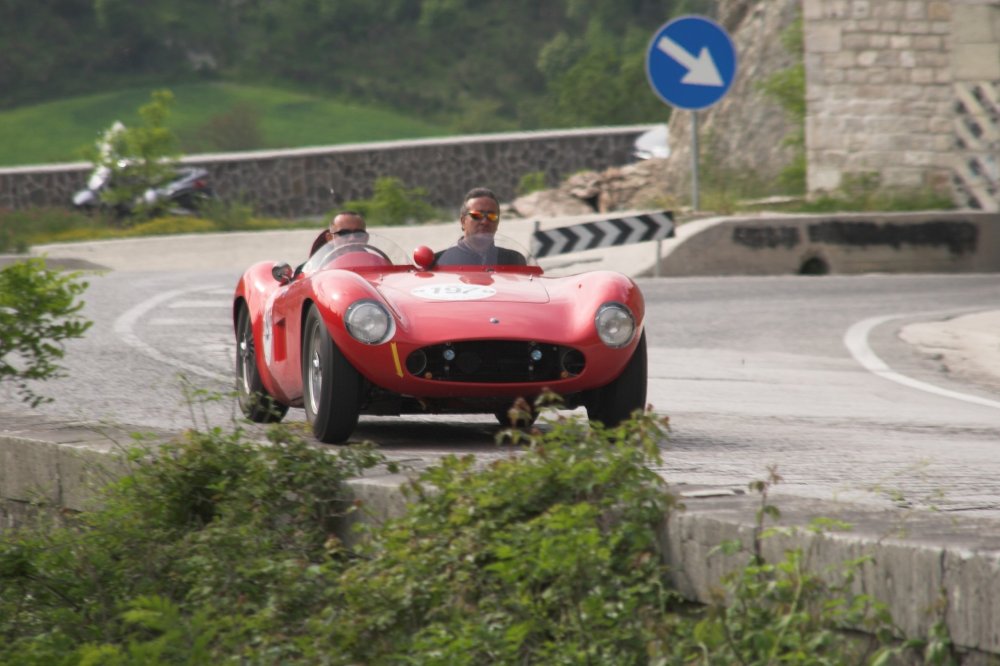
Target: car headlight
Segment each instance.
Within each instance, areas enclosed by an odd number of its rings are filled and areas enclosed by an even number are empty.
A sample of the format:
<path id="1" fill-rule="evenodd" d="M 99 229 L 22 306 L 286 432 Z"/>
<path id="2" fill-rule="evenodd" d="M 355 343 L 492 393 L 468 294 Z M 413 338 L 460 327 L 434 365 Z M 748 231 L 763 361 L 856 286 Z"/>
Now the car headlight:
<path id="1" fill-rule="evenodd" d="M 364 300 L 353 303 L 348 308 L 345 315 L 345 325 L 350 335 L 360 342 L 372 345 L 382 343 L 391 337 L 394 332 L 394 320 L 386 308 L 376 301 L 368 300 Z"/>
<path id="2" fill-rule="evenodd" d="M 598 309 L 595 319 L 595 325 L 600 338 L 608 347 L 617 348 L 625 346 L 631 341 L 635 332 L 635 319 L 627 307 L 620 303 L 612 302 L 604 304 Z"/>

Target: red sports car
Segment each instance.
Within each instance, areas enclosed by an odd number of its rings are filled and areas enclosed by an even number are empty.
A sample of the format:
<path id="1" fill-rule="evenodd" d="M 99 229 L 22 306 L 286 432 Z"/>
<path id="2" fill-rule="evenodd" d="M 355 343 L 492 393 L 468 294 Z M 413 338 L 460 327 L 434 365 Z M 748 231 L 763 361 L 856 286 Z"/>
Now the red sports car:
<path id="1" fill-rule="evenodd" d="M 645 405 L 647 374 L 643 295 L 631 278 L 612 271 L 593 271 L 567 277 L 547 277 L 531 259 L 527 265 L 437 265 L 434 252 L 423 245 L 414 251 L 412 261 L 389 240 L 361 232 L 348 244 L 322 246 L 297 270 L 284 263 L 262 262 L 247 269 L 236 286 L 233 312 L 237 346 L 236 361 L 240 409 L 254 422 L 280 421 L 290 407 L 303 407 L 317 439 L 331 444 L 349 439 L 361 414 L 394 415 L 418 413 L 490 413 L 508 425 L 508 409 L 519 396 L 530 402 L 547 389 L 561 395 L 569 408 L 584 405 L 591 420 L 614 426 Z M 497 235 L 497 246 L 517 246 Z"/>

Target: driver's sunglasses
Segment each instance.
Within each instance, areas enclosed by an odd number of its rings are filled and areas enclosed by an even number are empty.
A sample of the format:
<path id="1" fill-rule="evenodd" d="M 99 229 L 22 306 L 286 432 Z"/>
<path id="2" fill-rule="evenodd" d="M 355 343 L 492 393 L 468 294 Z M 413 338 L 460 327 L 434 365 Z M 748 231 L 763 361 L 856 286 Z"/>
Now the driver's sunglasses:
<path id="1" fill-rule="evenodd" d="M 475 210 L 468 210 L 467 215 L 477 222 L 481 222 L 485 219 L 491 222 L 497 222 L 500 216 L 498 212 L 487 212 Z"/>
<path id="2" fill-rule="evenodd" d="M 345 229 L 340 231 L 331 232 L 331 236 L 339 237 L 353 235 L 367 235 L 368 232 L 365 230 L 351 230 Z"/>

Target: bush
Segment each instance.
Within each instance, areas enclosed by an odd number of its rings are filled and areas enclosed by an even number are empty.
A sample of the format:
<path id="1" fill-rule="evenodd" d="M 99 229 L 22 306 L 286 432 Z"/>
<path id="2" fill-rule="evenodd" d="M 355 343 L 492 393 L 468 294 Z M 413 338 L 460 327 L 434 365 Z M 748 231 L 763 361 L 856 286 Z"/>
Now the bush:
<path id="1" fill-rule="evenodd" d="M 159 90 L 152 93 L 150 101 L 138 110 L 142 123 L 139 127 L 127 128 L 117 121 L 105 131 L 88 156 L 96 169 L 106 168 L 110 173 L 107 186 L 100 192 L 102 205 L 120 214 L 120 222 L 126 227 L 132 222 L 128 216 L 148 217 L 166 202 L 148 203 L 143 198 L 143 193 L 151 187 L 156 187 L 173 177 L 177 140 L 166 124 L 174 98 L 170 90 Z"/>
<path id="2" fill-rule="evenodd" d="M 345 570 L 325 612 L 313 623 L 320 653 L 340 653 L 339 663 L 540 664 L 646 664 L 648 645 L 671 624 L 663 611 L 675 597 L 663 584 L 653 527 L 673 502 L 649 464 L 659 461 L 658 446 L 664 435 L 664 425 L 650 414 L 615 430 L 594 429 L 578 418 L 561 418 L 551 423 L 549 432 L 507 433 L 507 443 L 523 445 L 523 450 L 480 470 L 472 457 L 449 457 L 415 481 L 408 494 L 415 500 L 406 516 L 377 531 L 355 565 Z"/>
<path id="3" fill-rule="evenodd" d="M 13 382 L 19 396 L 34 407 L 49 400 L 36 393 L 28 382 L 46 380 L 59 376 L 61 369 L 57 362 L 64 354 L 63 341 L 81 337 L 92 323 L 77 315 L 84 303 L 76 298 L 87 288 L 87 283 L 77 281 L 78 274 L 63 274 L 46 268 L 42 259 L 29 259 L 0 269 L 0 382 Z"/>
<path id="4" fill-rule="evenodd" d="M 178 664 L 223 662 L 224 658 L 241 656 L 255 663 L 285 663 L 282 653 L 296 654 L 293 638 L 321 603 L 339 552 L 334 532 L 336 520 L 354 508 L 344 497 L 343 482 L 382 460 L 369 446 L 343 447 L 334 454 L 308 444 L 285 428 L 273 428 L 267 446 L 251 441 L 242 430 L 194 432 L 154 453 L 136 445 L 127 456 L 131 472 L 109 487 L 101 499 L 101 507 L 81 515 L 67 525 L 4 534 L 0 550 L 0 663 Z"/>
<path id="5" fill-rule="evenodd" d="M 421 187 L 407 188 L 400 179 L 392 177 L 385 177 L 375 180 L 374 193 L 371 199 L 347 201 L 343 208 L 360 212 L 366 219 L 370 226 L 409 224 L 423 222 L 436 218 L 440 214 L 426 201 L 427 191 Z"/>
<path id="6" fill-rule="evenodd" d="M 137 446 L 128 457 L 132 472 L 110 487 L 98 507 L 67 525 L 5 534 L 0 553 L 0 664 L 131 664 L 249 663 L 256 664 L 653 664 L 876 663 L 921 648 L 932 663 L 948 663 L 952 646 L 940 625 L 930 640 L 892 644 L 891 623 L 881 605 L 850 592 L 850 577 L 864 562 L 846 563 L 839 583 L 809 572 L 802 552 L 788 552 L 783 561 L 768 564 L 760 554 L 764 517 L 779 515 L 766 501 L 766 482 L 754 485 L 762 493 L 760 523 L 749 562 L 727 579 L 718 603 L 706 608 L 683 603 L 665 583 L 653 527 L 674 504 L 654 470 L 667 423 L 648 412 L 613 430 L 591 427 L 580 418 L 546 418 L 543 430 L 504 431 L 499 438 L 511 455 L 480 466 L 472 456 L 450 456 L 418 476 L 407 491 L 412 503 L 403 517 L 366 529 L 361 545 L 352 551 L 333 534 L 341 518 L 360 506 L 348 501 L 343 482 L 384 461 L 369 445 L 328 449 L 308 444 L 284 425 L 271 429 L 267 446 L 250 440 L 244 432 L 193 432 L 155 454 Z M 860 627 L 876 632 L 873 639 L 853 632 Z M 736 552 L 734 544 L 723 544 L 719 551 Z"/>
<path id="7" fill-rule="evenodd" d="M 524 174 L 519 181 L 517 188 L 517 193 L 522 196 L 537 191 L 543 190 L 547 188 L 545 172 L 541 171 L 535 171 Z"/>
<path id="8" fill-rule="evenodd" d="M 86 233 L 97 233 L 108 228 L 108 221 L 100 216 L 94 217 L 62 208 L 48 207 L 39 207 L 20 210 L 0 210 L 0 253 L 8 252 L 23 253 L 27 252 L 31 245 L 47 241 L 71 230 L 86 230 Z"/>

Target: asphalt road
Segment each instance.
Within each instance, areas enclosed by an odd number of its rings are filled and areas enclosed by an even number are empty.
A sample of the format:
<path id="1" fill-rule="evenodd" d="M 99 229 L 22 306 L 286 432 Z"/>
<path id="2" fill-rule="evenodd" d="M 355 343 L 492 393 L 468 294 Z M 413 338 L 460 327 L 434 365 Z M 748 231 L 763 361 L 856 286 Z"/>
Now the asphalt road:
<path id="1" fill-rule="evenodd" d="M 731 490 L 764 476 L 772 464 L 784 478 L 778 493 L 910 508 L 931 508 L 968 515 L 1000 517 L 1000 384 L 948 374 L 940 362 L 899 339 L 903 326 L 996 307 L 1000 299 L 1000 278 L 993 275 L 869 275 L 844 277 L 680 278 L 639 280 L 648 303 L 647 326 L 650 354 L 649 401 L 659 413 L 670 416 L 672 427 L 661 472 L 671 481 Z M 56 401 L 39 408 L 40 413 L 92 422 L 98 420 L 134 425 L 138 429 L 179 429 L 227 424 L 238 415 L 231 397 L 233 345 L 229 302 L 239 271 L 115 272 L 90 276 L 85 315 L 96 323 L 86 337 L 67 346 L 66 377 L 37 387 Z M 474 451 L 482 455 L 499 455 L 491 443 L 497 427 L 492 417 L 363 417 L 356 438 L 376 440 L 392 458 L 424 464 L 443 454 Z M 907 386 L 870 372 L 856 355 L 861 348 L 913 382 Z M 303 411 L 292 409 L 287 420 L 302 423 Z M 6 409 L 25 410 L 8 400 Z"/>

